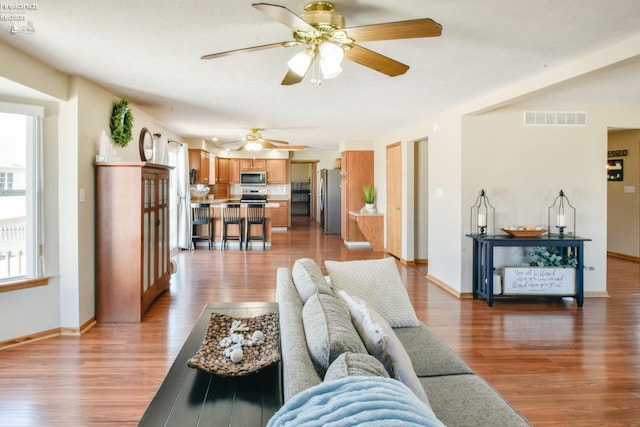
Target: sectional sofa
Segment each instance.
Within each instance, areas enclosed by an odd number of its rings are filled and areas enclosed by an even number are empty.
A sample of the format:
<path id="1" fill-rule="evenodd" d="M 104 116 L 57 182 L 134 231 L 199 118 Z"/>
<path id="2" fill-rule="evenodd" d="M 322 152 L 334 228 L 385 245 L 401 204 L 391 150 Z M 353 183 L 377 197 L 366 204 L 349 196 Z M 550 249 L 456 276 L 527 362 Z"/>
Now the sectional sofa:
<path id="1" fill-rule="evenodd" d="M 328 415 L 312 415 L 317 419 L 308 425 L 324 425 L 317 416 L 343 416 L 335 406 L 348 399 L 348 391 L 342 392 L 340 387 L 362 383 L 367 390 L 372 388 L 365 381 L 383 381 L 373 377 L 390 377 L 403 387 L 401 391 L 409 394 L 399 400 L 405 402 L 410 411 L 424 413 L 427 421 L 391 422 L 380 421 L 378 425 L 516 426 L 531 426 L 529 422 L 485 380 L 474 373 L 457 354 L 426 325 L 417 319 L 393 257 L 378 260 L 350 261 L 324 261 L 328 276 L 323 274 L 319 266 L 311 259 L 298 259 L 292 267 L 280 267 L 277 273 L 276 297 L 279 307 L 283 375 L 284 405 L 272 422 L 272 426 L 306 424 L 290 417 L 290 423 L 284 422 L 292 406 L 309 417 L 317 408 L 307 408 L 315 399 L 314 391 L 323 387 L 332 389 L 332 398 L 321 405 L 326 411 L 327 402 L 333 402 Z M 384 403 L 376 403 L 372 410 L 360 402 L 358 407 L 349 408 L 348 415 L 361 417 L 371 410 L 371 418 L 384 418 L 388 412 L 373 413 Z M 381 396 L 392 396 L 395 391 L 382 391 Z M 367 393 L 359 392 L 360 400 L 367 400 Z"/>

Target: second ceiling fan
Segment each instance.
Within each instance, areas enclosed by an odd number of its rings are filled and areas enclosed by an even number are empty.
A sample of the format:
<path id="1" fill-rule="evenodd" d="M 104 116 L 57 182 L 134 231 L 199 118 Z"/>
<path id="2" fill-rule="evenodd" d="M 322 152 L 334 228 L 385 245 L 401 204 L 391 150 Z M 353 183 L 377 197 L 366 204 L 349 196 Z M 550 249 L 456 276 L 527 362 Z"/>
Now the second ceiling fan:
<path id="1" fill-rule="evenodd" d="M 254 51 L 278 47 L 287 47 L 304 45 L 305 49 L 294 56 L 288 63 L 289 69 L 281 84 L 290 85 L 301 82 L 312 67 L 319 63 L 320 72 L 325 79 L 336 77 L 341 71 L 340 62 L 345 58 L 392 77 L 403 74 L 408 70 L 409 66 L 356 44 L 361 42 L 441 36 L 442 26 L 431 19 L 425 18 L 345 28 L 346 24 L 344 17 L 336 12 L 333 4 L 323 1 L 316 1 L 306 5 L 303 13 L 299 16 L 284 6 L 265 3 L 256 3 L 252 6 L 292 29 L 293 33 L 293 40 L 204 55 L 200 59 L 213 59 L 236 53 Z"/>
<path id="2" fill-rule="evenodd" d="M 279 150 L 292 151 L 303 150 L 306 146 L 294 146 L 285 141 L 272 139 L 264 138 L 262 134 L 263 129 L 253 128 L 241 141 L 233 141 L 223 144 L 228 144 L 240 142 L 242 144 L 235 150 L 242 151 Z"/>

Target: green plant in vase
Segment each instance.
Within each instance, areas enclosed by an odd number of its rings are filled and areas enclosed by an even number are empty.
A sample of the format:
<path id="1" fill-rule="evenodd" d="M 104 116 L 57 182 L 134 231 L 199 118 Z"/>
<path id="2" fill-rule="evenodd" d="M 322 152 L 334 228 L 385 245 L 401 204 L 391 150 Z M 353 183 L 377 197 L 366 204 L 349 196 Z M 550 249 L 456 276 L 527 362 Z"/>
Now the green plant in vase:
<path id="1" fill-rule="evenodd" d="M 375 198 L 375 187 L 372 185 L 367 185 L 363 186 L 363 192 L 365 203 L 365 208 L 367 212 L 375 212 L 375 206 L 374 208 Z"/>

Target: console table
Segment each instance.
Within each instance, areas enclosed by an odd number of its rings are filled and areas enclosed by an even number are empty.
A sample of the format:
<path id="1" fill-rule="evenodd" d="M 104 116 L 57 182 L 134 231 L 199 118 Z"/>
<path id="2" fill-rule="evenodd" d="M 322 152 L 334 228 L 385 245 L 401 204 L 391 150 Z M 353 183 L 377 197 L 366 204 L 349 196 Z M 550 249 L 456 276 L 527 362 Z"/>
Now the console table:
<path id="1" fill-rule="evenodd" d="M 239 377 L 222 377 L 207 373 L 187 366 L 187 360 L 195 354 L 202 342 L 209 324 L 211 313 L 217 312 L 240 318 L 253 317 L 278 310 L 278 304 L 271 302 L 240 302 L 238 303 L 211 303 L 206 306 L 170 369 L 165 379 L 147 409 L 138 425 L 143 427 L 172 426 L 179 427 L 208 425 L 213 426 L 265 426 L 268 421 L 283 404 L 283 397 L 281 381 L 281 362 L 269 367 L 257 373 Z"/>
<path id="2" fill-rule="evenodd" d="M 582 307 L 584 300 L 583 278 L 584 266 L 584 255 L 583 250 L 584 242 L 592 239 L 564 235 L 562 236 L 553 234 L 536 237 L 514 237 L 507 235 L 489 235 L 467 234 L 466 236 L 473 239 L 473 298 L 484 297 L 488 306 L 492 307 L 494 298 L 493 285 L 494 256 L 493 251 L 495 247 L 548 247 L 575 248 L 577 263 L 575 278 L 576 283 L 575 292 L 563 296 L 576 296 L 577 306 Z"/>

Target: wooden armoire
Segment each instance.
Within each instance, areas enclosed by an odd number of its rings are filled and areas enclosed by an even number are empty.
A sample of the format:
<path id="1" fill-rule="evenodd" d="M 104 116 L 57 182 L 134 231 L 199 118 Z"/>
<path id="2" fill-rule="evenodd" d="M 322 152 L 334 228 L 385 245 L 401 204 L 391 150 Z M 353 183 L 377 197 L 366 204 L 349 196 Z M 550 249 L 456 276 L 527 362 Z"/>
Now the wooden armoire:
<path id="1" fill-rule="evenodd" d="M 96 316 L 98 322 L 140 322 L 145 312 L 156 298 L 169 287 L 170 273 L 169 220 L 169 166 L 140 162 L 105 162 L 96 164 Z"/>
<path id="2" fill-rule="evenodd" d="M 359 211 L 365 206 L 363 191 L 363 185 L 374 185 L 374 154 L 373 150 L 354 150 L 341 152 L 341 205 L 342 209 L 341 222 L 341 236 L 345 243 L 367 242 L 354 219 L 349 215 L 349 211 Z"/>

